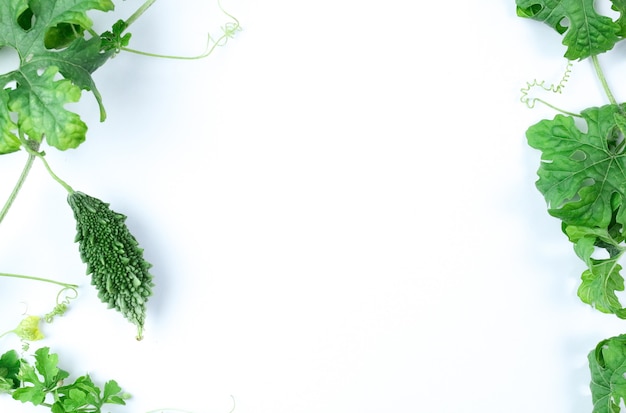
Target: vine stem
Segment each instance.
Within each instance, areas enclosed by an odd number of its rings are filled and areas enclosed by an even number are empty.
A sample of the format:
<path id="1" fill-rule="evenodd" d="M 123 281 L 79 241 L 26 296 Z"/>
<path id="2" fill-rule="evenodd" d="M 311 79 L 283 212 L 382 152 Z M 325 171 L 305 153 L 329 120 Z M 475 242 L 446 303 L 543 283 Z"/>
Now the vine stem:
<path id="1" fill-rule="evenodd" d="M 58 281 L 40 277 L 30 276 L 17 274 L 5 273 L 0 273 L 0 277 L 5 277 L 23 279 L 45 282 L 55 284 L 67 288 L 72 288 L 77 289 L 78 285 L 73 284 L 65 283 Z"/>
<path id="2" fill-rule="evenodd" d="M 12 191 L 0 212 L 0 224 L 7 214 L 9 210 L 17 196 L 32 167 L 36 155 L 29 153 L 29 155 L 26 163 L 19 178 L 14 187 Z"/>
<path id="3" fill-rule="evenodd" d="M 144 4 L 131 15 L 125 22 L 125 23 L 127 27 L 131 25 L 133 23 L 157 0 L 147 0 Z"/>
<path id="4" fill-rule="evenodd" d="M 126 28 L 136 21 L 144 12 L 156 2 L 156 0 L 146 0 L 143 5 L 138 8 L 129 18 L 124 21 Z M 91 35 L 95 37 L 99 37 L 99 35 L 93 28 L 89 28 L 88 31 Z"/>
<path id="5" fill-rule="evenodd" d="M 194 56 L 184 56 L 160 54 L 147 52 L 142 51 L 126 47 L 122 47 L 121 50 L 131 53 L 150 57 L 179 60 L 199 60 L 208 57 L 219 46 L 225 45 L 228 40 L 233 37 L 237 31 L 241 30 L 240 21 L 226 11 L 222 6 L 220 1 L 218 0 L 218 5 L 221 11 L 234 21 L 228 22 L 222 27 L 223 33 L 217 40 L 213 39 L 210 33 L 207 36 L 207 42 L 204 53 Z M 127 26 L 133 16 L 126 21 Z"/>
<path id="6" fill-rule="evenodd" d="M 63 180 L 56 175 L 51 169 L 48 163 L 42 154 L 37 155 L 43 163 L 46 169 L 53 179 L 56 181 L 66 189 L 70 194 L 74 192 L 75 192 L 72 187 Z"/>
<path id="7" fill-rule="evenodd" d="M 75 192 L 72 187 L 54 173 L 45 158 L 45 152 L 38 152 L 35 150 L 31 149 L 28 145 L 24 145 L 29 154 L 40 159 L 41 160 L 50 176 L 62 186 L 70 193 Z"/>
<path id="8" fill-rule="evenodd" d="M 595 71 L 602 85 L 604 91 L 611 104 L 617 106 L 618 104 L 608 85 L 606 78 L 600 65 L 599 60 L 597 55 L 593 55 L 591 58 Z"/>

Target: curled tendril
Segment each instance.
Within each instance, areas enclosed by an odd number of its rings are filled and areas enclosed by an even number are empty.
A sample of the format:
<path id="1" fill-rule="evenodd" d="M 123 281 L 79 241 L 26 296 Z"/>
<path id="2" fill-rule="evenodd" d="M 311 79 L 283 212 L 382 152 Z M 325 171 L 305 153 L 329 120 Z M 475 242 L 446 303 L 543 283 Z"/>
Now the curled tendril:
<path id="1" fill-rule="evenodd" d="M 223 26 L 221 26 L 222 33 L 218 38 L 214 38 L 210 33 L 207 36 L 207 42 L 205 47 L 205 51 L 198 55 L 192 56 L 183 56 L 159 54 L 141 51 L 125 47 L 121 47 L 120 50 L 145 56 L 170 59 L 183 60 L 196 60 L 208 57 L 218 47 L 224 46 L 228 41 L 228 40 L 233 38 L 237 32 L 242 30 L 239 21 L 225 10 L 222 6 L 219 0 L 217 1 L 218 5 L 223 14 L 233 20 L 228 22 Z"/>
<path id="2" fill-rule="evenodd" d="M 573 63 L 570 59 L 567 63 L 563 76 L 557 84 L 546 85 L 546 80 L 539 81 L 535 79 L 531 82 L 527 82 L 525 87 L 521 88 L 520 91 L 522 95 L 519 100 L 526 105 L 530 109 L 534 108 L 537 102 L 543 103 L 543 104 L 559 111 L 563 113 L 575 116 L 579 116 L 579 115 L 568 112 L 555 107 L 542 99 L 530 97 L 529 94 L 531 90 L 538 88 L 542 89 L 546 91 L 558 94 L 562 93 L 565 86 L 570 77 L 572 69 Z"/>
<path id="3" fill-rule="evenodd" d="M 67 310 L 71 301 L 72 300 L 78 297 L 78 289 L 72 286 L 67 286 L 60 290 L 57 295 L 56 300 L 56 305 L 51 312 L 44 315 L 44 319 L 47 323 L 51 323 L 55 316 L 62 316 Z"/>

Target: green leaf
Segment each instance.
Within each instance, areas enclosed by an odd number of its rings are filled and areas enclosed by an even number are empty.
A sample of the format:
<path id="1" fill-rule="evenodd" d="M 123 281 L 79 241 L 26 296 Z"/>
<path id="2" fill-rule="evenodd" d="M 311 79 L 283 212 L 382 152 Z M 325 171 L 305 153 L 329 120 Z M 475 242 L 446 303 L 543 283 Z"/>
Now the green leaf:
<path id="1" fill-rule="evenodd" d="M 44 135 L 49 145 L 60 149 L 75 148 L 85 140 L 87 127 L 77 114 L 64 109 L 65 103 L 76 102 L 80 99 L 81 92 L 79 88 L 67 80 L 54 81 L 54 77 L 59 70 L 55 67 L 50 67 L 40 76 L 35 75 L 24 79 L 22 85 L 10 93 L 11 100 L 9 104 L 9 110 L 18 113 L 18 125 L 21 130 L 35 140 L 41 142 Z"/>
<path id="2" fill-rule="evenodd" d="M 622 268 L 617 262 L 620 256 L 613 258 L 600 260 L 590 259 L 591 265 L 581 276 L 582 282 L 578 290 L 578 295 L 582 301 L 592 306 L 603 313 L 614 314 L 621 318 L 626 318 L 626 309 L 624 309 L 615 293 L 617 291 L 624 291 L 624 280 L 620 273 Z"/>
<path id="3" fill-rule="evenodd" d="M 63 407 L 61 403 L 59 402 L 55 402 L 51 407 L 51 413 L 68 413 Z"/>
<path id="4" fill-rule="evenodd" d="M 626 37 L 626 0 L 611 0 L 612 4 L 611 9 L 620 13 L 620 18 L 615 22 L 619 25 L 620 29 L 619 33 L 618 33 L 620 37 Z"/>
<path id="5" fill-rule="evenodd" d="M 616 295 L 616 291 L 624 291 L 624 280 L 620 273 L 621 267 L 618 262 L 626 248 L 620 244 L 622 237 L 615 239 L 607 229 L 570 226 L 564 225 L 564 231 L 573 243 L 575 252 L 586 264 L 588 268 L 582 275 L 582 282 L 578 290 L 578 294 L 582 301 L 605 313 L 615 314 L 621 318 L 626 318 L 626 312 Z M 596 259 L 591 256 L 599 249 L 604 249 L 609 255 L 609 259 Z"/>
<path id="6" fill-rule="evenodd" d="M 620 401 L 626 400 L 626 379 L 624 375 L 626 374 L 626 335 L 620 335 L 600 342 L 593 351 L 589 352 L 588 359 L 591 375 L 591 380 L 590 387 L 592 395 L 593 407 L 593 413 L 620 413 Z"/>
<path id="7" fill-rule="evenodd" d="M 49 353 L 49 347 L 44 347 L 39 349 L 35 353 L 35 367 L 44 379 L 44 386 L 49 389 L 54 387 L 62 380 L 68 377 L 69 373 L 58 368 L 58 355 Z"/>
<path id="8" fill-rule="evenodd" d="M 108 400 L 110 397 L 118 395 L 122 390 L 121 388 L 115 380 L 109 380 L 109 381 L 105 383 L 103 397 L 104 400 Z"/>
<path id="9" fill-rule="evenodd" d="M 8 108 L 9 95 L 7 89 L 0 89 L 0 154 L 5 154 L 17 151 L 20 148 L 21 144 L 14 131 L 17 126 L 10 118 L 10 112 Z"/>
<path id="10" fill-rule="evenodd" d="M 564 34 L 563 43 L 568 48 L 564 56 L 571 60 L 582 59 L 605 52 L 612 49 L 616 42 L 620 40 L 619 34 L 621 30 L 621 26 L 609 17 L 598 14 L 594 8 L 594 0 L 516 0 L 518 16 L 537 20 L 545 23 L 554 29 L 560 34 Z"/>
<path id="11" fill-rule="evenodd" d="M 55 389 L 61 381 L 69 376 L 69 373 L 57 367 L 59 357 L 55 354 L 50 354 L 48 346 L 38 349 L 35 353 L 35 367 L 26 363 L 22 363 L 19 376 L 22 382 L 31 384 L 31 386 L 20 387 L 13 392 L 13 398 L 25 402 L 30 402 L 36 405 L 42 404 L 45 400 L 46 394 Z"/>
<path id="12" fill-rule="evenodd" d="M 624 238 L 618 233 L 619 238 L 615 238 L 610 233 L 608 229 L 602 228 L 593 228 L 568 225 L 564 225 L 564 231 L 572 243 L 574 243 L 574 249 L 579 258 L 585 262 L 588 267 L 592 265 L 591 257 L 597 247 L 605 249 L 608 253 L 610 257 L 614 257 L 623 253 L 625 248 L 619 244 Z"/>
<path id="13" fill-rule="evenodd" d="M 106 382 L 104 388 L 104 392 L 101 396 L 101 389 L 93 383 L 89 375 L 79 377 L 74 383 L 59 388 L 57 392 L 60 396 L 54 406 L 59 406 L 62 412 L 94 411 L 99 412 L 104 404 L 117 404 L 124 405 L 125 403 L 120 394 L 122 390 L 117 383 L 113 380 Z M 92 406 L 95 410 L 91 409 Z"/>
<path id="14" fill-rule="evenodd" d="M 561 219 L 565 224 L 569 225 L 593 228 L 608 228 L 614 218 L 623 228 L 626 224 L 626 209 L 622 206 L 626 195 L 626 158 L 624 140 L 614 116 L 619 110 L 618 106 L 608 105 L 598 108 L 590 108 L 582 112 L 582 117 L 586 123 L 586 133 L 580 130 L 571 116 L 558 115 L 552 120 L 543 120 L 530 127 L 526 134 L 530 146 L 542 151 L 541 164 L 538 171 L 539 178 L 536 185 L 547 201 L 550 214 Z"/>
<path id="15" fill-rule="evenodd" d="M 24 402 L 30 402 L 35 405 L 38 405 L 44 402 L 46 394 L 43 383 L 42 383 L 37 375 L 33 366 L 26 364 L 22 364 L 20 370 L 19 377 L 23 382 L 32 384 L 32 386 L 26 386 L 18 388 L 13 392 L 12 397 L 16 400 Z"/>
<path id="16" fill-rule="evenodd" d="M 118 20 L 112 27 L 112 30 L 104 32 L 101 36 L 102 46 L 102 50 L 113 50 L 117 53 L 124 47 L 128 46 L 131 36 L 130 32 L 122 36 L 122 33 L 126 30 L 127 26 L 126 22 L 122 20 Z"/>
<path id="17" fill-rule="evenodd" d="M 39 328 L 40 321 L 40 317 L 30 315 L 32 316 L 26 316 L 13 331 L 19 338 L 25 341 L 35 341 L 40 340 L 44 338 L 43 334 Z"/>
<path id="18" fill-rule="evenodd" d="M 0 76 L 0 88 L 5 88 L 15 81 L 15 86 L 7 97 L 0 95 L 0 154 L 14 151 L 19 144 L 13 133 L 14 125 L 8 123 L 8 111 L 17 113 L 17 124 L 30 138 L 40 141 L 45 138 L 50 145 L 62 150 L 74 148 L 84 141 L 87 128 L 77 115 L 65 109 L 63 105 L 79 100 L 81 89 L 93 91 L 101 110 L 101 121 L 106 117 L 100 95 L 90 74 L 113 55 L 115 51 L 101 51 L 101 39 L 97 35 L 87 41 L 82 34 L 93 26 L 87 12 L 92 10 L 111 11 L 114 6 L 111 0 L 67 0 L 45 1 L 9 0 L 0 2 L 0 47 L 13 47 L 20 57 L 19 69 Z M 57 74 L 64 76 L 63 80 L 56 79 Z"/>
<path id="19" fill-rule="evenodd" d="M 0 358 L 0 393 L 9 391 L 18 387 L 20 382 L 18 376 L 21 364 L 18 354 L 15 350 L 10 350 L 2 355 Z"/>

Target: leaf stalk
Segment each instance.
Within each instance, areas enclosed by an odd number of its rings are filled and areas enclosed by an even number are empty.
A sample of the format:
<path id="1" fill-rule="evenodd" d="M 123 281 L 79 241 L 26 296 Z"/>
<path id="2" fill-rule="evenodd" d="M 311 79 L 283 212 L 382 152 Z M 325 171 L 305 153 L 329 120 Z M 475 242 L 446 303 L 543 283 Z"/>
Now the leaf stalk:
<path id="1" fill-rule="evenodd" d="M 599 79 L 603 89 L 609 101 L 613 105 L 618 105 L 617 101 L 611 91 L 603 71 L 599 62 L 598 56 L 594 54 L 591 58 L 595 72 Z"/>
<path id="2" fill-rule="evenodd" d="M 148 0 L 138 9 L 125 21 L 126 27 L 130 26 L 133 23 L 150 7 L 157 1 L 155 0 Z"/>
<path id="3" fill-rule="evenodd" d="M 0 212 L 0 223 L 2 222 L 11 207 L 23 185 L 32 167 L 35 157 L 35 156 L 29 153 L 28 158 L 16 183 L 12 191 Z"/>

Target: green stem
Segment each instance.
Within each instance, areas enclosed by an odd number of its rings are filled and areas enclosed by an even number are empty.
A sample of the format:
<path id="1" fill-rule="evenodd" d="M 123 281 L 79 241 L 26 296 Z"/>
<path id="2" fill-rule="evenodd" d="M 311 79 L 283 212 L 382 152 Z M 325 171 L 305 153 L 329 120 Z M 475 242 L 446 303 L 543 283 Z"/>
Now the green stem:
<path id="1" fill-rule="evenodd" d="M 157 0 L 148 0 L 138 9 L 125 21 L 126 27 L 130 26 L 133 23 Z"/>
<path id="2" fill-rule="evenodd" d="M 23 169 L 21 174 L 4 206 L 0 212 L 0 223 L 3 221 L 19 192 L 32 167 L 35 157 L 35 156 L 29 153 L 27 161 Z"/>
<path id="3" fill-rule="evenodd" d="M 39 157 L 42 162 L 43 162 L 46 169 L 52 178 L 65 188 L 70 194 L 74 192 L 75 192 L 72 187 L 63 180 L 56 175 L 51 169 L 48 163 L 44 157 L 40 153 Z"/>
<path id="4" fill-rule="evenodd" d="M 124 22 L 127 28 L 139 18 L 151 5 L 157 1 L 155 0 L 148 0 L 138 9 Z M 100 36 L 92 27 L 86 30 L 94 37 L 98 37 Z"/>
<path id="5" fill-rule="evenodd" d="M 66 189 L 70 193 L 75 192 L 72 187 L 54 173 L 50 167 L 45 157 L 45 152 L 38 152 L 28 147 L 28 145 L 23 145 L 30 154 L 38 158 L 42 161 L 46 169 L 52 178 Z"/>
<path id="6" fill-rule="evenodd" d="M 564 110 L 553 105 L 544 100 L 539 98 L 535 98 L 533 102 L 539 102 L 553 109 L 566 115 L 581 118 L 583 117 L 579 114 L 575 113 Z"/>
<path id="7" fill-rule="evenodd" d="M 74 288 L 75 290 L 79 286 L 74 284 L 65 283 L 58 281 L 45 278 L 16 274 L 4 273 L 0 273 L 0 277 L 5 277 L 23 279 L 45 282 L 54 284 L 59 285 L 66 288 Z"/>
<path id="8" fill-rule="evenodd" d="M 612 105 L 618 105 L 617 101 L 611 91 L 609 87 L 606 79 L 599 63 L 597 55 L 593 55 L 591 58 L 596 73 L 609 100 Z"/>

